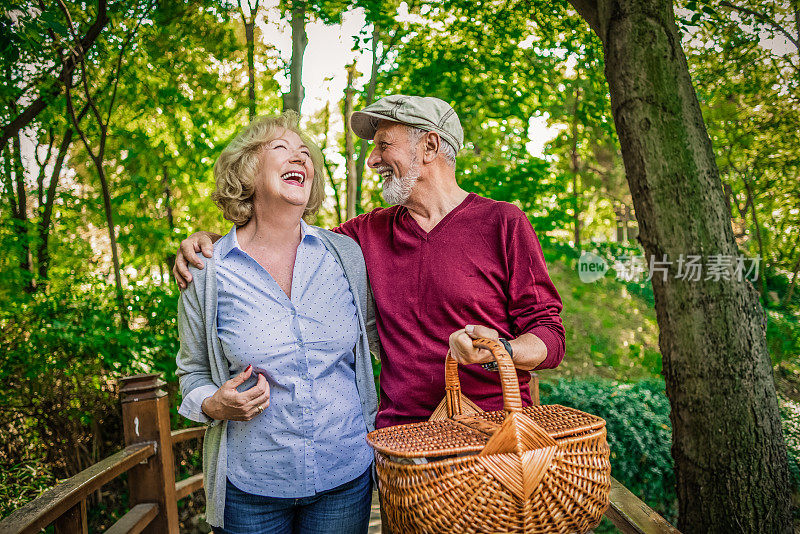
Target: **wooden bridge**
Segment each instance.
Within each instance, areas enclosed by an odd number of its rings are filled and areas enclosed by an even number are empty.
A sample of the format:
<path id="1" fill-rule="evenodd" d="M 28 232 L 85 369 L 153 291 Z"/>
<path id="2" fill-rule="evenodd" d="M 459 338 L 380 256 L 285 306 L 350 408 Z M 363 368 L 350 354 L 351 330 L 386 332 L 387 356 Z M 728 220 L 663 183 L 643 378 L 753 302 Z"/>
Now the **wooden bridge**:
<path id="1" fill-rule="evenodd" d="M 203 488 L 202 472 L 176 482 L 173 446 L 184 441 L 203 438 L 205 426 L 171 431 L 169 401 L 158 374 L 130 376 L 122 379 L 120 388 L 125 448 L 54 487 L 0 521 L 0 534 L 33 534 L 52 524 L 56 534 L 88 534 L 86 501 L 88 496 L 116 477 L 127 472 L 130 492 L 130 510 L 107 530 L 105 534 L 179 534 L 177 501 Z M 624 534 L 678 534 L 676 529 L 618 482 L 612 478 L 611 505 L 605 514 Z M 377 499 L 373 499 L 373 515 L 369 532 L 380 532 L 378 525 Z"/>

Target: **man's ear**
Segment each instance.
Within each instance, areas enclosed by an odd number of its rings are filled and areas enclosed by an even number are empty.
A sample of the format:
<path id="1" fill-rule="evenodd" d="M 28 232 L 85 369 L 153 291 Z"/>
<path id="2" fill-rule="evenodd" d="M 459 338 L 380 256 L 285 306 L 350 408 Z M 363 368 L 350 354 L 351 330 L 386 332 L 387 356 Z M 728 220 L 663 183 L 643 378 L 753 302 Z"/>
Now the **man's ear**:
<path id="1" fill-rule="evenodd" d="M 438 155 L 441 143 L 441 139 L 438 133 L 429 131 L 425 135 L 423 138 L 424 145 L 423 160 L 424 163 L 431 163 Z"/>

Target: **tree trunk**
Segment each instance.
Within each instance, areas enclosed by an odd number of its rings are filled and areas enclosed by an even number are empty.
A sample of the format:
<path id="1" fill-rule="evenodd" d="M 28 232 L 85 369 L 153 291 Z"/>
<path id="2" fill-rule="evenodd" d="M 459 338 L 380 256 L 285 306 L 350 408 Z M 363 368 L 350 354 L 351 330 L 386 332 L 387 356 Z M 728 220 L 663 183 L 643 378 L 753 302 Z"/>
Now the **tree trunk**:
<path id="1" fill-rule="evenodd" d="M 163 164 L 162 171 L 163 176 L 162 181 L 165 198 L 165 207 L 167 223 L 170 236 L 173 236 L 175 228 L 174 222 L 174 218 L 171 203 L 171 189 L 169 184 L 168 171 L 167 166 Z M 168 268 L 167 271 L 171 273 L 175 261 L 176 255 L 171 250 L 172 246 L 166 254 L 165 261 Z"/>
<path id="2" fill-rule="evenodd" d="M 640 230 L 640 240 L 647 254 L 661 260 L 664 254 L 673 264 L 666 282 L 659 274 L 652 278 L 667 391 L 672 410 L 673 447 L 679 504 L 679 526 L 683 532 L 714 533 L 751 532 L 789 533 L 792 529 L 787 453 L 781 430 L 776 394 L 765 336 L 765 317 L 757 295 L 750 282 L 676 279 L 676 260 L 682 255 L 722 255 L 734 257 L 738 254 L 712 149 L 682 51 L 671 2 L 664 0 L 570 0 L 602 40 L 613 113 Z"/>
<path id="3" fill-rule="evenodd" d="M 581 92 L 580 87 L 576 87 L 574 104 L 573 109 L 573 118 L 571 132 L 571 165 L 573 196 L 574 203 L 573 210 L 574 240 L 574 245 L 577 250 L 581 250 L 581 239 L 580 234 L 581 226 L 580 215 L 579 166 L 579 160 L 577 151 L 578 139 L 578 107 Z M 576 84 L 578 81 L 578 74 L 576 74 Z"/>
<path id="4" fill-rule="evenodd" d="M 752 218 L 754 227 L 754 232 L 756 236 L 760 260 L 763 268 L 766 268 L 766 259 L 761 230 L 756 209 L 756 198 L 751 186 L 750 181 L 746 174 L 742 174 L 742 178 L 748 195 L 748 204 L 750 208 Z M 763 276 L 759 276 L 757 280 L 759 294 L 763 300 L 765 296 L 765 290 L 763 280 Z"/>
<path id="5" fill-rule="evenodd" d="M 249 76 L 248 85 L 248 102 L 249 118 L 251 122 L 256 117 L 256 104 L 255 81 L 254 56 L 254 28 L 255 22 L 253 16 L 253 20 L 245 21 L 245 32 L 247 44 L 248 76 Z"/>
<path id="6" fill-rule="evenodd" d="M 293 3 L 291 24 L 292 32 L 292 55 L 290 69 L 290 92 L 284 95 L 284 110 L 295 110 L 299 115 L 304 95 L 304 89 L 302 85 L 302 69 L 304 52 L 308 42 L 307 34 L 305 30 L 305 2 L 299 1 Z"/>
<path id="7" fill-rule="evenodd" d="M 128 316 L 123 291 L 121 277 L 121 270 L 112 207 L 110 190 L 105 173 L 102 160 L 94 160 L 101 186 L 102 196 L 112 255 L 112 260 L 114 272 L 116 295 L 122 325 L 127 328 L 128 323 L 127 320 Z"/>
<path id="8" fill-rule="evenodd" d="M 74 129 L 79 135 L 85 148 L 97 171 L 101 186 L 101 192 L 110 242 L 115 282 L 115 290 L 121 325 L 125 329 L 129 328 L 128 321 L 127 307 L 125 303 L 121 277 L 121 271 L 116 238 L 116 230 L 114 224 L 110 190 L 104 168 L 104 154 L 108 131 L 108 122 L 104 123 L 96 113 L 99 130 L 100 129 L 97 155 L 93 152 L 86 136 L 79 123 L 79 118 L 75 115 L 70 86 L 66 90 L 66 99 L 67 107 Z M 113 109 L 113 96 L 109 108 L 109 122 L 111 115 L 110 110 Z M 86 90 L 87 104 L 91 96 Z M 119 67 L 116 74 L 119 75 Z"/>
<path id="9" fill-rule="evenodd" d="M 256 100 L 254 59 L 255 51 L 254 34 L 255 22 L 259 4 L 257 0 L 253 6 L 248 1 L 248 7 L 249 13 L 246 15 L 242 1 L 243 0 L 239 0 L 239 7 L 244 27 L 245 33 L 247 51 L 248 73 L 248 100 L 249 120 L 252 122 L 256 115 Z"/>
<path id="10" fill-rule="evenodd" d="M 56 196 L 57 186 L 65 158 L 72 141 L 73 131 L 72 127 L 67 127 L 58 150 L 56 159 L 45 196 L 38 228 L 39 240 L 37 251 L 37 262 L 39 279 L 43 281 L 47 281 L 49 274 L 49 237 L 53 207 Z"/>
<path id="11" fill-rule="evenodd" d="M 353 134 L 351 130 L 350 118 L 353 112 L 353 101 L 355 91 L 353 87 L 355 72 L 355 61 L 347 67 L 347 85 L 345 90 L 344 113 L 345 158 L 346 158 L 347 185 L 346 190 L 346 220 L 353 218 L 356 214 L 357 196 L 355 158 L 355 149 L 353 139 Z"/>
<path id="12" fill-rule="evenodd" d="M 367 88 L 365 107 L 370 105 L 374 99 L 376 89 L 379 64 L 378 53 L 378 42 L 380 35 L 380 29 L 376 22 L 373 27 L 371 48 L 372 56 L 370 78 Z M 363 139 L 359 139 L 359 152 L 355 167 L 356 181 L 356 197 L 358 202 L 356 208 L 357 213 L 361 210 L 362 186 L 363 178 L 369 143 Z"/>
<path id="13" fill-rule="evenodd" d="M 323 163 L 327 175 L 334 193 L 334 198 L 336 213 L 337 225 L 341 225 L 343 221 L 342 216 L 342 208 L 338 185 L 334 179 L 333 172 L 327 160 L 324 156 L 325 151 L 328 147 L 328 134 L 330 131 L 330 107 L 328 102 L 326 102 L 323 113 L 323 119 L 324 143 L 321 148 L 323 153 Z"/>
<path id="14" fill-rule="evenodd" d="M 12 138 L 12 159 L 14 171 L 17 205 L 16 212 L 13 216 L 13 224 L 19 247 L 19 266 L 25 276 L 23 288 L 28 293 L 33 292 L 35 288 L 30 249 L 29 220 L 27 202 L 27 194 L 21 148 L 20 133 Z"/>

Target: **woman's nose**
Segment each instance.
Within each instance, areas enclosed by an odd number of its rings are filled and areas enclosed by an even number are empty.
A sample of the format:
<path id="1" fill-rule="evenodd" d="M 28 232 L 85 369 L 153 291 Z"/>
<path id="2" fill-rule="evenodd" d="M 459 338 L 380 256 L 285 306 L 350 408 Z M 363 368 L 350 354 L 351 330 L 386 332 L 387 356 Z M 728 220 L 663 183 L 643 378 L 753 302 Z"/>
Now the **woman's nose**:
<path id="1" fill-rule="evenodd" d="M 293 153 L 291 157 L 291 162 L 298 162 L 304 165 L 308 159 L 308 155 L 300 149 L 296 149 Z"/>

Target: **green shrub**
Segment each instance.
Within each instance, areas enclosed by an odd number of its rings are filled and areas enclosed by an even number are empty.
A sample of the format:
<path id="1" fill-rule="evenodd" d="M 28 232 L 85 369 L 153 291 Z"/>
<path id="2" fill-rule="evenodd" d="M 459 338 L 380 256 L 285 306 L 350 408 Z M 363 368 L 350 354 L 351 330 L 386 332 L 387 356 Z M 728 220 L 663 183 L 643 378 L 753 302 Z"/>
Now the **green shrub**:
<path id="1" fill-rule="evenodd" d="M 796 519 L 800 519 L 800 404 L 779 396 L 779 406 L 781 414 L 782 426 L 784 436 L 787 447 L 788 454 L 790 478 L 793 490 L 794 510 L 794 515 Z"/>
<path id="2" fill-rule="evenodd" d="M 17 295 L 5 301 L 0 309 L 0 396 L 5 400 L 0 406 L 0 472 L 4 473 L 0 484 L 6 493 L 19 496 L 17 500 L 0 499 L 0 515 L 7 514 L 59 479 L 69 477 L 123 448 L 121 414 L 117 388 L 117 380 L 126 375 L 157 371 L 164 376 L 172 393 L 176 390 L 174 355 L 177 349 L 176 306 L 177 292 L 165 286 L 137 285 L 126 290 L 130 328 L 120 328 L 112 286 L 99 279 L 76 279 L 68 289 Z M 96 519 L 90 514 L 94 527 L 108 526 L 106 516 Z M 104 504 L 112 505 L 111 499 L 105 497 Z"/>
<path id="3" fill-rule="evenodd" d="M 606 420 L 611 456 L 612 475 L 646 503 L 674 524 L 677 519 L 674 467 L 670 452 L 672 436 L 669 417 L 670 407 L 662 380 L 643 380 L 632 384 L 600 379 L 580 380 L 562 380 L 552 383 L 541 383 L 541 400 L 543 404 L 560 404 L 598 415 Z M 795 503 L 795 516 L 800 518 L 800 425 L 800 404 L 779 396 L 782 425 L 788 451 L 789 468 Z"/>
<path id="4" fill-rule="evenodd" d="M 7 516 L 14 510 L 36 497 L 42 492 L 55 484 L 56 480 L 49 466 L 40 458 L 35 458 L 28 456 L 13 465 L 7 465 L 0 469 L 0 518 Z"/>
<path id="5" fill-rule="evenodd" d="M 794 313 L 776 309 L 766 309 L 765 311 L 767 318 L 767 330 L 766 334 L 768 347 L 773 364 L 777 365 L 784 361 L 797 361 L 797 355 L 800 354 L 800 318 Z"/>
<path id="6" fill-rule="evenodd" d="M 674 469 L 670 452 L 671 444 L 670 406 L 665 393 L 663 381 L 650 379 L 630 384 L 595 379 L 591 380 L 560 380 L 555 383 L 541 383 L 541 399 L 543 404 L 561 404 L 603 417 L 606 421 L 611 457 L 612 476 L 668 520 L 675 523 L 677 515 Z"/>

